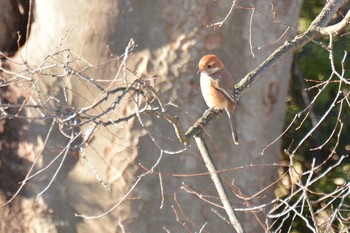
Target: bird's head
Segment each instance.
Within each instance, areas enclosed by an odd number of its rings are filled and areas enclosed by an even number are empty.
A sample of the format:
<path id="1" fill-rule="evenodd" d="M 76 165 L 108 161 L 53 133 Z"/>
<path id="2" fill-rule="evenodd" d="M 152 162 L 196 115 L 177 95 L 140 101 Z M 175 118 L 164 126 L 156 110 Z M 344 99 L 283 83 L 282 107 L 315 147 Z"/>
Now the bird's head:
<path id="1" fill-rule="evenodd" d="M 215 73 L 222 69 L 224 69 L 224 65 L 223 64 L 217 56 L 212 54 L 210 54 L 202 57 L 199 62 L 198 69 L 198 73 L 204 73 L 208 75 L 214 74 Z"/>

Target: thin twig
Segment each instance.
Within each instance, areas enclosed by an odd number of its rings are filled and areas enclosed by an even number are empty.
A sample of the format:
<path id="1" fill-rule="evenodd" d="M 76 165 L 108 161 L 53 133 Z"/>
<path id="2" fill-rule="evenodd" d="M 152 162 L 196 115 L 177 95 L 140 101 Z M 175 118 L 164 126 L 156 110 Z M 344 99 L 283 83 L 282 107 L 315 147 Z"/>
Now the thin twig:
<path id="1" fill-rule="evenodd" d="M 218 26 L 220 28 L 223 24 L 228 18 L 231 14 L 237 1 L 238 0 L 233 0 L 233 2 L 232 3 L 229 11 L 223 20 L 219 22 L 213 23 L 215 24 L 208 25 L 208 27 L 214 27 Z"/>
<path id="2" fill-rule="evenodd" d="M 20 186 L 17 190 L 16 193 L 3 205 L 6 205 L 11 202 L 16 197 L 26 184 L 28 180 L 29 180 L 32 178 L 31 173 L 33 170 L 38 161 L 42 154 L 42 153 L 46 146 L 49 138 L 51 135 L 52 130 L 55 124 L 55 120 L 53 120 L 51 125 L 49 128 L 48 132 L 44 141 L 43 146 L 39 152 L 36 156 L 29 170 L 26 175 L 25 179 L 22 181 Z"/>
<path id="3" fill-rule="evenodd" d="M 235 87 L 237 98 L 241 96 L 254 81 L 279 61 L 280 61 L 287 55 L 303 47 L 312 40 L 316 37 L 320 35 L 319 31 L 321 27 L 326 25 L 331 19 L 335 13 L 339 8 L 346 0 L 340 0 L 338 1 L 328 1 L 327 3 L 320 13 L 305 32 L 300 35 L 297 35 L 292 41 L 287 41 L 281 46 L 277 49 L 255 69 L 247 74 Z"/>

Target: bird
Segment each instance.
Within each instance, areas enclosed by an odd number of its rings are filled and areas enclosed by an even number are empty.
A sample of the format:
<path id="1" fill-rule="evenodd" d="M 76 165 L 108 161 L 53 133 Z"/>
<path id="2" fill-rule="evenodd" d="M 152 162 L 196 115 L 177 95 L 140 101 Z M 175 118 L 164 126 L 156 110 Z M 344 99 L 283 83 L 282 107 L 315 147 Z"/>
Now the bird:
<path id="1" fill-rule="evenodd" d="M 200 85 L 202 94 L 205 101 L 207 105 L 210 109 L 219 110 L 225 110 L 228 116 L 232 135 L 234 144 L 238 145 L 238 137 L 234 114 L 236 106 L 238 103 L 235 92 L 235 83 L 233 78 L 229 72 L 221 61 L 215 54 L 209 54 L 202 57 L 199 62 L 198 67 L 198 74 L 200 74 Z"/>

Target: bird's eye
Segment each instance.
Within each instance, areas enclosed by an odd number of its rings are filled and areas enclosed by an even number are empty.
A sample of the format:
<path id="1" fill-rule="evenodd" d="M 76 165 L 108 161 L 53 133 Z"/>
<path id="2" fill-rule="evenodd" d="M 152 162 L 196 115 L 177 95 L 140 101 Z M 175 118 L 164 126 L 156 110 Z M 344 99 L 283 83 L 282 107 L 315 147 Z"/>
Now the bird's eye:
<path id="1" fill-rule="evenodd" d="M 206 68 L 211 69 L 212 67 L 212 65 L 210 64 L 206 66 L 208 67 Z"/>

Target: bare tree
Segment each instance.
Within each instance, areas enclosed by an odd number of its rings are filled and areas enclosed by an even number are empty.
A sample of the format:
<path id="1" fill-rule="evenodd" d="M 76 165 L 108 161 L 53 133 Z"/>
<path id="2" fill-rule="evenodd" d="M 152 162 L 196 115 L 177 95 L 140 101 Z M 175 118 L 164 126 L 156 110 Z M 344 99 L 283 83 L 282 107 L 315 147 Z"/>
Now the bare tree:
<path id="1" fill-rule="evenodd" d="M 329 35 L 330 62 L 334 64 L 332 49 L 333 35 L 346 27 L 350 13 L 346 14 L 340 23 L 326 27 L 331 18 L 345 1 L 329 1 L 307 31 L 295 36 L 301 1 L 282 2 L 268 1 L 254 1 L 198 2 L 178 1 L 148 5 L 140 2 L 71 3 L 67 1 L 51 2 L 38 0 L 29 4 L 32 17 L 29 39 L 13 58 L 6 57 L 7 63 L 3 68 L 2 88 L 15 88 L 23 97 L 0 104 L 4 131 L 2 135 L 2 157 L 13 154 L 29 161 L 21 170 L 22 178 L 18 188 L 11 189 L 4 208 L 11 209 L 10 205 L 21 195 L 27 206 L 33 207 L 37 199 L 41 207 L 31 214 L 32 218 L 22 225 L 28 232 L 39 222 L 39 226 L 47 231 L 78 232 L 226 232 L 230 231 L 245 232 L 280 231 L 287 218 L 301 218 L 312 232 L 328 232 L 346 226 L 346 220 L 340 208 L 348 194 L 348 186 L 344 185 L 330 193 L 320 194 L 318 201 L 310 200 L 308 194 L 316 192 L 311 187 L 341 162 L 346 156 L 340 156 L 337 162 L 320 174 L 315 171 L 324 165 L 313 163 L 309 171 L 298 172 L 294 165 L 294 157 L 300 147 L 327 116 L 328 110 L 296 146 L 286 151 L 290 159 L 290 164 L 279 164 L 280 144 L 279 138 L 283 130 L 285 106 L 293 52 L 301 48 L 318 36 Z M 240 103 L 237 111 L 240 146 L 234 147 L 225 119 L 217 112 L 207 111 L 200 117 L 206 108 L 201 98 L 196 75 L 196 64 L 200 56 L 209 52 L 215 52 L 223 59 L 238 83 L 236 88 Z M 342 85 L 348 85 L 344 66 L 340 72 L 332 65 L 333 71 L 328 81 L 316 85 L 320 92 L 336 77 L 340 89 L 329 110 L 348 103 L 348 95 L 342 96 Z M 274 197 L 276 184 L 287 177 L 294 188 L 284 199 Z M 331 213 L 326 223 L 320 222 L 318 217 L 328 211 L 316 205 L 326 199 L 331 203 L 340 200 L 339 208 Z M 13 129 L 8 124 L 16 124 L 21 131 L 15 139 L 22 143 L 15 147 L 6 143 L 5 136 Z M 339 130 L 336 126 L 332 135 L 340 135 L 343 125 L 339 119 Z M 316 95 L 304 112 L 308 112 L 317 99 Z M 284 174 L 277 177 L 277 168 L 284 168 Z M 200 151 L 193 144 L 193 137 Z M 336 218 L 338 226 L 333 227 Z"/>

